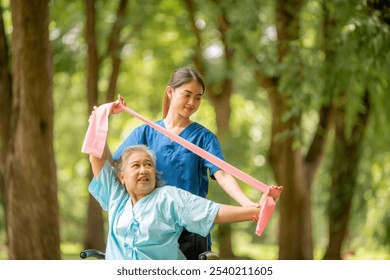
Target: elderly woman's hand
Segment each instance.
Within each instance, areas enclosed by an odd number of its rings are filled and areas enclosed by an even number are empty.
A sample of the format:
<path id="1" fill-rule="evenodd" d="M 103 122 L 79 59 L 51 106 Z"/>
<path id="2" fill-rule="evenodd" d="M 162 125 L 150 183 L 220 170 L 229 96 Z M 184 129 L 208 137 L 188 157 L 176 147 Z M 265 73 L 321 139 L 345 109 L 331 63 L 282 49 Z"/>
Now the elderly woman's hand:
<path id="1" fill-rule="evenodd" d="M 122 105 L 125 106 L 126 106 L 126 104 L 124 98 L 120 95 L 118 95 L 118 99 L 114 102 L 114 104 L 111 109 L 110 114 L 117 114 L 123 111 L 123 109 Z"/>
<path id="2" fill-rule="evenodd" d="M 97 110 L 98 106 L 93 106 L 93 109 L 89 117 L 88 122 L 92 122 L 91 121 L 94 115 L 96 110 Z"/>

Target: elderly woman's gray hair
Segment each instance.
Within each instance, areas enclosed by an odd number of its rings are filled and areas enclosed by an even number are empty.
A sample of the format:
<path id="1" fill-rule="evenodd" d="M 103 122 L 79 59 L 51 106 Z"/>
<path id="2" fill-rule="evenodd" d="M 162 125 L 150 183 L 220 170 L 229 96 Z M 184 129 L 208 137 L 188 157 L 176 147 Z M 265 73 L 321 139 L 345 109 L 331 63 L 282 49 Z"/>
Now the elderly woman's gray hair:
<path id="1" fill-rule="evenodd" d="M 123 153 L 122 154 L 116 163 L 115 168 L 116 174 L 119 174 L 119 172 L 122 172 L 123 167 L 129 156 L 137 152 L 143 152 L 147 154 L 152 162 L 154 168 L 156 169 L 156 156 L 153 151 L 149 149 L 146 145 L 133 145 L 135 146 L 130 146 L 124 149 Z M 160 187 L 164 185 L 164 183 L 161 176 L 161 172 L 160 172 L 156 170 L 155 172 L 156 176 L 156 186 L 154 187 Z"/>

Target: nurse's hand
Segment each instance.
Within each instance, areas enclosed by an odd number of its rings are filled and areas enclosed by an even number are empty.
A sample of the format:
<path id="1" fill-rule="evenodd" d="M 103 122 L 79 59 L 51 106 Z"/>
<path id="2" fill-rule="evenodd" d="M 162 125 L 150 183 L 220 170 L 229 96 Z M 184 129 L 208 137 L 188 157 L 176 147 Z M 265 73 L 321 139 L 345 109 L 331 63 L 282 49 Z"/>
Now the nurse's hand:
<path id="1" fill-rule="evenodd" d="M 283 186 L 271 186 L 268 193 L 268 196 L 272 197 L 275 200 L 277 200 L 279 197 L 283 189 Z"/>

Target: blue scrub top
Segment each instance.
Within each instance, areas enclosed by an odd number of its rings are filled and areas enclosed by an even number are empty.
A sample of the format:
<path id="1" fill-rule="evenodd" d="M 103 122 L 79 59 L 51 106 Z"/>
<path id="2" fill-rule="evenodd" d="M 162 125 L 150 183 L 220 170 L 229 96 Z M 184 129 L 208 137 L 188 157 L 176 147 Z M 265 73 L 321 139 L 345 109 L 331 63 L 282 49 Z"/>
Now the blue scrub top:
<path id="1" fill-rule="evenodd" d="M 109 228 L 106 251 L 106 259 L 115 259 L 146 260 L 150 259 L 167 260 L 186 259 L 179 248 L 178 239 L 184 227 L 205 237 L 213 227 L 213 222 L 219 210 L 221 205 L 172 186 L 166 186 L 157 188 L 148 195 L 140 200 L 133 206 L 130 196 L 118 179 L 112 166 L 106 162 L 97 179 L 93 180 L 89 187 L 89 191 L 96 199 L 104 210 L 108 212 L 108 220 Z"/>
<path id="2" fill-rule="evenodd" d="M 119 158 L 125 148 L 132 145 L 145 144 L 156 154 L 157 160 L 157 164 L 156 169 L 163 173 L 162 177 L 167 185 L 177 186 L 194 194 L 202 197 L 206 197 L 208 190 L 208 176 L 214 179 L 213 175 L 215 171 L 221 169 L 198 156 L 186 148 L 175 142 L 171 142 L 169 138 L 148 125 L 145 124 L 138 127 L 132 132 L 113 155 L 115 161 Z M 219 142 L 215 134 L 203 126 L 198 123 L 193 122 L 178 135 L 223 160 L 224 158 Z M 165 128 L 163 119 L 155 122 Z"/>

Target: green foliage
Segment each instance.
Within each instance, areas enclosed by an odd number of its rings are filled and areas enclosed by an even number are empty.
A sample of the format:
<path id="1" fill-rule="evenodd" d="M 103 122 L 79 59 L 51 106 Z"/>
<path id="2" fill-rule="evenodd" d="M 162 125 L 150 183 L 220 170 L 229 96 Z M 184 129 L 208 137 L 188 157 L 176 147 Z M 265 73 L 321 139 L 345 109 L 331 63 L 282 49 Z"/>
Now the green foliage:
<path id="1" fill-rule="evenodd" d="M 203 59 L 206 65 L 206 86 L 216 85 L 227 75 L 233 78 L 235 87 L 231 103 L 232 113 L 230 122 L 231 134 L 220 139 L 227 161 L 263 182 L 273 185 L 274 179 L 268 161 L 271 115 L 266 92 L 258 86 L 254 76 L 256 70 L 279 80 L 279 88 L 289 99 L 291 109 L 284 118 L 299 117 L 303 120 L 293 133 L 304 151 L 309 145 L 318 120 L 317 109 L 332 100 L 340 90 L 345 92 L 350 127 L 357 122 L 356 113 L 362 110 L 361 97 L 365 89 L 370 90 L 372 106 L 359 173 L 357 194 L 354 200 L 350 234 L 345 251 L 355 253 L 349 258 L 389 258 L 390 246 L 390 212 L 389 175 L 390 163 L 389 146 L 390 132 L 386 129 L 390 118 L 389 78 L 390 74 L 389 27 L 380 11 L 372 11 L 365 5 L 367 1 L 307 1 L 301 12 L 300 38 L 292 42 L 290 55 L 282 63 L 278 63 L 275 12 L 275 1 L 229 1 L 220 1 L 219 7 L 211 1 L 197 0 L 195 17 L 202 37 Z M 88 196 L 89 168 L 87 157 L 80 152 L 88 121 L 86 94 L 86 81 L 85 2 L 52 0 L 51 5 L 50 35 L 53 53 L 55 122 L 54 141 L 61 216 L 61 236 L 65 258 L 77 258 L 84 235 Z M 121 39 L 124 45 L 120 55 L 122 62 L 116 92 L 124 96 L 129 107 L 152 120 L 161 118 L 162 97 L 167 83 L 173 70 L 184 65 L 193 65 L 196 40 L 188 20 L 189 15 L 182 1 L 167 0 L 161 1 L 130 1 Z M 234 250 L 241 258 L 264 259 L 277 259 L 276 232 L 279 227 L 276 214 L 261 239 L 254 235 L 254 224 L 234 224 Z M 329 196 L 329 168 L 331 161 L 332 148 L 328 146 L 327 157 L 315 180 L 313 188 L 313 225 L 316 259 L 321 257 L 327 243 L 327 224 L 326 207 Z M 119 1 L 96 1 L 99 56 L 106 52 L 108 39 Z M 111 117 L 109 144 L 114 150 L 140 121 L 125 114 Z M 216 16 L 225 11 L 231 26 L 226 37 L 236 53 L 232 71 L 228 73 L 224 61 L 220 33 L 217 29 Z M 322 29 L 323 7 L 327 8 L 336 25 L 329 39 L 334 49 L 335 58 L 328 64 L 323 47 L 324 39 Z M 194 119 L 216 133 L 214 108 L 206 98 Z M 111 70 L 111 63 L 106 58 L 102 60 L 99 84 L 99 103 L 104 101 Z M 210 186 L 210 198 L 220 202 L 233 203 L 214 181 Z M 247 195 L 255 202 L 260 198 L 260 192 L 239 182 Z M 4 252 L 5 235 L 4 228 L 0 228 L 0 252 Z M 11 32 L 10 12 L 5 8 L 6 31 Z"/>
<path id="2" fill-rule="evenodd" d="M 390 251 L 390 194 L 389 189 L 390 179 L 388 175 L 390 170 L 390 154 L 388 144 L 386 149 L 383 150 L 383 143 L 380 142 L 375 145 L 375 139 L 371 138 L 379 138 L 375 133 L 371 132 L 368 136 L 364 150 L 364 154 L 363 156 L 365 160 L 362 164 L 362 171 L 359 177 L 363 194 L 362 201 L 360 201 L 359 206 L 363 205 L 366 209 L 366 218 L 363 227 L 364 233 L 371 237 L 370 242 L 375 246 L 385 248 Z"/>
<path id="3" fill-rule="evenodd" d="M 88 193 L 87 190 L 88 167 L 89 163 L 86 155 L 80 153 L 82 143 L 88 123 L 87 106 L 85 102 L 85 95 L 79 89 L 85 87 L 84 82 L 79 72 L 72 75 L 65 73 L 58 73 L 55 77 L 55 88 L 54 92 L 55 108 L 55 120 L 54 145 L 56 157 L 57 173 L 57 178 L 59 189 L 58 196 L 60 205 L 61 221 L 61 236 L 63 241 L 74 241 L 79 240 L 83 237 Z"/>
<path id="4" fill-rule="evenodd" d="M 51 5 L 51 21 L 49 25 L 50 38 L 52 47 L 54 71 L 57 73 L 63 72 L 72 73 L 85 69 L 86 57 L 85 59 L 86 52 L 83 34 L 84 30 L 85 14 L 82 12 L 85 10 L 83 2 L 77 1 L 68 2 L 66 1 L 54 0 Z"/>

